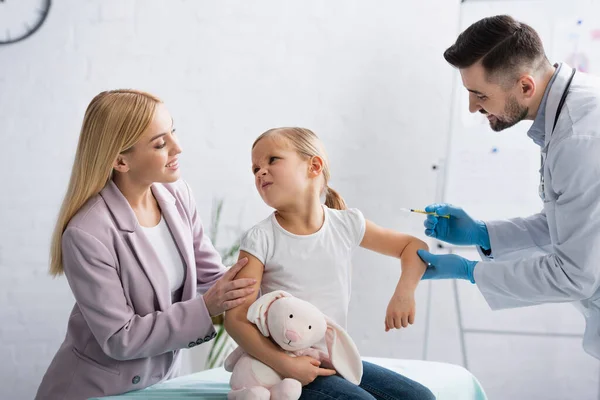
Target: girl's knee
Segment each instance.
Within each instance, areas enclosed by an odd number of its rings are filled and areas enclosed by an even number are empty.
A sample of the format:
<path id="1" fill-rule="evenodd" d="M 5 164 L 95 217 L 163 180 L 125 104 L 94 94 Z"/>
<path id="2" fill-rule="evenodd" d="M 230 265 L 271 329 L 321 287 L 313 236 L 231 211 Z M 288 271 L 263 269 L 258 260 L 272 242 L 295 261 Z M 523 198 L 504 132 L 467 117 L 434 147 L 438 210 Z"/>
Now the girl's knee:
<path id="1" fill-rule="evenodd" d="M 420 387 L 414 398 L 414 400 L 435 400 L 436 398 L 434 394 L 432 393 L 430 389 L 423 385 L 419 384 Z"/>
<path id="2" fill-rule="evenodd" d="M 385 399 L 422 400 L 432 400 L 436 398 L 429 389 L 420 383 L 406 377 L 393 371 L 377 365 L 363 362 L 364 370 L 363 378 L 361 385 L 364 389 L 375 395 L 376 398 Z"/>

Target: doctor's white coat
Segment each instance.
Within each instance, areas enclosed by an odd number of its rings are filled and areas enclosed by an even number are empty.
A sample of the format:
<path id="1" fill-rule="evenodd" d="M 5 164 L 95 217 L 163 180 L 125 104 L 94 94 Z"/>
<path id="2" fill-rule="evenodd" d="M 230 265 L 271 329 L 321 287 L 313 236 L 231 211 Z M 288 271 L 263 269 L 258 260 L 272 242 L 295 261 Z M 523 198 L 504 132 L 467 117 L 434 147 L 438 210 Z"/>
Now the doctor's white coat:
<path id="1" fill-rule="evenodd" d="M 543 168 L 545 197 L 541 213 L 525 218 L 487 222 L 492 254 L 488 258 L 480 250 L 483 260 L 474 269 L 474 278 L 479 289 L 492 309 L 511 308 L 553 302 L 578 302 L 577 306 L 583 312 L 586 322 L 583 346 L 586 352 L 600 360 L 600 79 L 578 72 L 574 77 L 554 131 L 552 129 L 559 102 L 573 69 L 562 63 L 548 94 L 545 112 L 545 142 L 542 151 L 546 154 Z"/>

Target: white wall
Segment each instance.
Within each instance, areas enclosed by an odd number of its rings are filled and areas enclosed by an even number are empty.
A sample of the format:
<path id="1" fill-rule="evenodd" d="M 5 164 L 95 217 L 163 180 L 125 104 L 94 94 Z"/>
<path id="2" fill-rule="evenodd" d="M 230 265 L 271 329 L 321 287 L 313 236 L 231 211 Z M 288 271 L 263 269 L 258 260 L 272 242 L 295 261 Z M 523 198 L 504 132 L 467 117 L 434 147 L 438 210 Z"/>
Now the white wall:
<path id="1" fill-rule="evenodd" d="M 0 201 L 0 389 L 3 398 L 30 398 L 63 338 L 73 299 L 65 279 L 50 279 L 46 273 L 48 246 L 53 223 L 67 183 L 82 117 L 89 100 L 101 90 L 124 87 L 143 89 L 162 97 L 173 115 L 184 150 L 181 160 L 183 174 L 194 189 L 202 217 L 209 220 L 213 198 L 225 198 L 226 236 L 221 237 L 223 245 L 269 213 L 254 190 L 249 161 L 251 141 L 265 129 L 283 125 L 302 125 L 313 129 L 324 139 L 332 164 L 332 186 L 342 193 L 350 206 L 359 207 L 369 219 L 386 226 L 422 236 L 422 218 L 399 214 L 397 207 L 420 207 L 435 199 L 437 176 L 430 166 L 444 157 L 449 121 L 453 72 L 440 55 L 454 40 L 458 27 L 459 0 L 387 1 L 218 1 L 55 0 L 45 26 L 27 41 L 0 48 L 0 133 L 3 150 Z M 416 324 L 407 330 L 383 333 L 384 312 L 399 273 L 398 262 L 360 250 L 356 253 L 350 331 L 363 355 L 461 362 L 450 290 L 436 291 L 430 331 L 426 337 L 426 309 L 429 282 L 418 289 Z M 491 362 L 485 372 L 496 375 L 510 372 L 494 370 Z"/>

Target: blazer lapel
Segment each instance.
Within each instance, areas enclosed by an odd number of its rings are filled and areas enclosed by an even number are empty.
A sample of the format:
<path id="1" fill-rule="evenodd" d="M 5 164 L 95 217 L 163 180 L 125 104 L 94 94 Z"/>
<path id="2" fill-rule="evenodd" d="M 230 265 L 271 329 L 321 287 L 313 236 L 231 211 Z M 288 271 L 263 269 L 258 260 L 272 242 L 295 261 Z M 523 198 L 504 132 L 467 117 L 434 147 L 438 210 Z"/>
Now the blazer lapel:
<path id="1" fill-rule="evenodd" d="M 185 226 L 182 218 L 179 212 L 177 202 L 174 196 L 163 186 L 155 183 L 152 187 L 153 193 L 159 204 L 163 216 L 171 232 L 186 268 L 186 272 L 184 280 L 182 296 L 182 301 L 188 300 L 194 298 L 196 294 L 196 274 L 192 235 L 189 227 Z"/>
<path id="2" fill-rule="evenodd" d="M 154 289 L 158 302 L 159 309 L 164 310 L 168 308 L 171 303 L 171 296 L 168 283 L 168 278 L 153 247 L 141 230 L 136 217 L 131 207 L 123 195 L 114 182 L 111 179 L 100 194 L 104 199 L 115 220 L 118 228 L 126 232 L 125 237 L 150 283 Z"/>

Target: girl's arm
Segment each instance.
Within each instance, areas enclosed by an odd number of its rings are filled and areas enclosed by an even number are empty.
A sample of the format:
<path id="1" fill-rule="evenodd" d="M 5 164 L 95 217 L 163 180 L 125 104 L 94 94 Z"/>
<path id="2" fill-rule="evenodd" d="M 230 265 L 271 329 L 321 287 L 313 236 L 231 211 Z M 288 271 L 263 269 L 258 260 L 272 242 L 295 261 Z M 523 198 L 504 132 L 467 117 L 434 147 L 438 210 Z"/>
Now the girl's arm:
<path id="1" fill-rule="evenodd" d="M 412 324 L 414 320 L 414 292 L 426 269 L 426 265 L 417 254 L 417 250 L 422 249 L 428 250 L 427 244 L 416 237 L 381 227 L 366 219 L 366 224 L 364 236 L 360 244 L 361 247 L 386 255 L 399 258 L 402 266 L 400 278 L 390 304 L 386 318 L 386 331 L 392 328 L 406 327 L 408 323 Z"/>
<path id="2" fill-rule="evenodd" d="M 417 254 L 417 250 L 421 249 L 428 250 L 427 244 L 423 241 L 413 236 L 381 227 L 366 219 L 366 224 L 365 233 L 360 246 L 367 249 L 386 255 L 401 259 L 402 272 L 399 284 L 402 288 L 414 290 L 417 286 L 427 267 Z"/>
<path id="3" fill-rule="evenodd" d="M 247 257 L 249 261 L 245 268 L 239 272 L 236 278 L 249 278 L 256 279 L 256 283 L 252 286 L 255 291 L 254 293 L 246 297 L 243 304 L 226 312 L 224 320 L 225 327 L 230 336 L 249 354 L 255 358 L 270 366 L 277 371 L 281 369 L 280 365 L 284 362 L 285 353 L 270 340 L 262 335 L 256 326 L 247 320 L 247 314 L 249 307 L 256 299 L 262 280 L 264 266 L 257 258 L 241 250 L 239 258 Z"/>
<path id="4" fill-rule="evenodd" d="M 333 375 L 335 371 L 319 368 L 320 362 L 309 357 L 301 357 L 293 358 L 288 355 L 268 338 L 262 335 L 256 326 L 247 319 L 248 308 L 256 299 L 256 293 L 246 297 L 246 301 L 241 305 L 226 312 L 224 322 L 227 331 L 237 344 L 250 355 L 269 366 L 284 377 L 297 379 L 304 385 L 310 383 L 319 375 Z M 256 283 L 253 287 L 258 293 L 262 280 L 264 266 L 257 258 L 242 250 L 238 258 L 248 257 L 248 263 L 238 274 L 235 279 L 248 278 L 256 279 Z"/>

